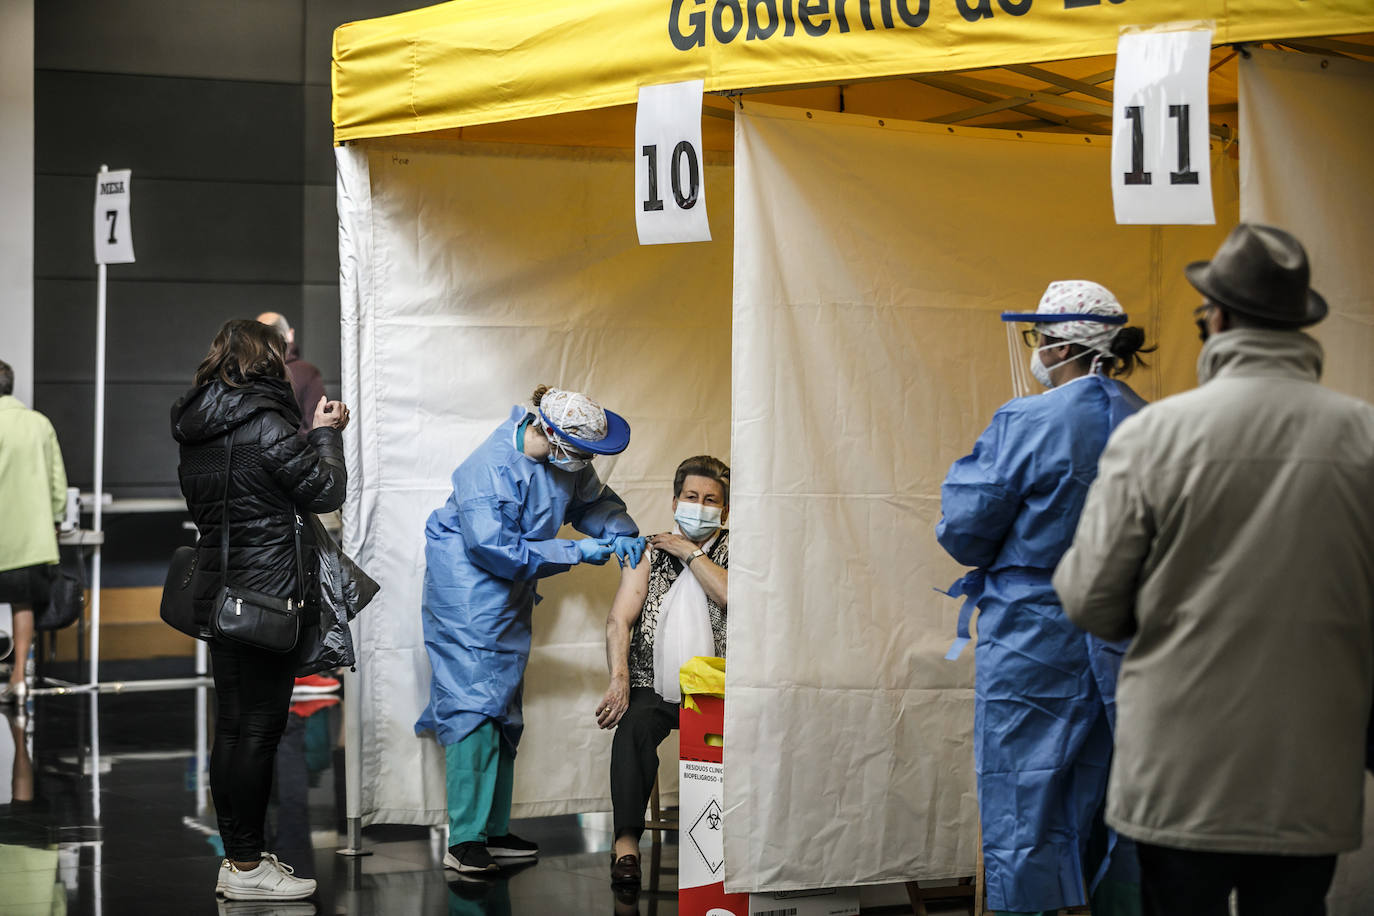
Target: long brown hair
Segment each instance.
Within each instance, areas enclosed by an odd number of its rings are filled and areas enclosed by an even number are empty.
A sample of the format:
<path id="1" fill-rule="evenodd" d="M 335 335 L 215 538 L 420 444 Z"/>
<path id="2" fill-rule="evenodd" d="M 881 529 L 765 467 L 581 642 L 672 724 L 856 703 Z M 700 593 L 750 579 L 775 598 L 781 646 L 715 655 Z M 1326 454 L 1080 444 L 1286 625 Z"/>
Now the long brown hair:
<path id="1" fill-rule="evenodd" d="M 254 377 L 285 378 L 285 339 L 276 329 L 253 320 L 235 319 L 225 323 L 214 339 L 206 356 L 195 373 L 195 385 L 201 385 L 217 378 L 230 387 L 243 387 Z"/>

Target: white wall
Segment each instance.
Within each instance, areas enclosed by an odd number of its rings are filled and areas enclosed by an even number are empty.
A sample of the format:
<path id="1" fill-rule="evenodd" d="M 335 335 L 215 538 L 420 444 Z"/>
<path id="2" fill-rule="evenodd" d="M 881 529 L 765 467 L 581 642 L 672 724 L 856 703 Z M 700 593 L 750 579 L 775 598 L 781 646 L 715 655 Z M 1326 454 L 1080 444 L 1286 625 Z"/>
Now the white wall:
<path id="1" fill-rule="evenodd" d="M 0 0 L 0 357 L 14 368 L 16 376 L 15 396 L 32 405 L 33 363 L 33 294 L 34 84 L 34 0 Z"/>

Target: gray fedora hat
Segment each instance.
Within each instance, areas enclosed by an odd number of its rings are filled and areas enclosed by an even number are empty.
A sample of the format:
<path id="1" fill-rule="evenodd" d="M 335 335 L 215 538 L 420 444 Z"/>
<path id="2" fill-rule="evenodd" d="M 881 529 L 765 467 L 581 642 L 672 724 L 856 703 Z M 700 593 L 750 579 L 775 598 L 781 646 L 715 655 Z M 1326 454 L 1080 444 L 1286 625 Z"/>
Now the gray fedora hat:
<path id="1" fill-rule="evenodd" d="M 1242 315 L 1275 326 L 1296 328 L 1315 324 L 1326 317 L 1328 309 L 1325 299 L 1310 288 L 1310 268 L 1305 250 L 1296 238 L 1281 229 L 1257 224 L 1241 223 L 1233 229 L 1211 260 L 1190 263 L 1184 270 L 1189 282 L 1211 301 Z"/>

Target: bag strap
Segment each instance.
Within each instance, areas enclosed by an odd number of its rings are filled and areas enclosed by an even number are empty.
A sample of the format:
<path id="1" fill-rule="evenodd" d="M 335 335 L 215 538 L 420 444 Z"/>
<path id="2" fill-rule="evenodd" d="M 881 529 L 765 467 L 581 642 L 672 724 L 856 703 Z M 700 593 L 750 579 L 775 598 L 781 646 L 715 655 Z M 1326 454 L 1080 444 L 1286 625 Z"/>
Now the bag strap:
<path id="1" fill-rule="evenodd" d="M 231 430 L 225 447 L 226 453 L 225 479 L 222 497 L 221 565 L 221 588 L 228 588 L 227 576 L 229 565 L 229 506 L 228 497 L 232 466 L 233 441 L 237 430 Z"/>
<path id="2" fill-rule="evenodd" d="M 293 508 L 293 526 L 295 561 L 297 576 L 297 588 L 298 605 L 304 606 L 305 596 L 305 582 L 302 559 L 301 534 L 302 521 L 299 511 Z"/>
<path id="3" fill-rule="evenodd" d="M 222 497 L 221 577 L 221 588 L 228 588 L 227 576 L 229 565 L 229 507 L 228 498 L 235 430 L 230 432 L 226 447 L 226 458 L 225 481 Z M 294 556 L 297 578 L 297 604 L 303 606 L 305 599 L 305 582 L 302 557 L 301 534 L 302 521 L 298 510 L 292 508 L 293 522 Z"/>

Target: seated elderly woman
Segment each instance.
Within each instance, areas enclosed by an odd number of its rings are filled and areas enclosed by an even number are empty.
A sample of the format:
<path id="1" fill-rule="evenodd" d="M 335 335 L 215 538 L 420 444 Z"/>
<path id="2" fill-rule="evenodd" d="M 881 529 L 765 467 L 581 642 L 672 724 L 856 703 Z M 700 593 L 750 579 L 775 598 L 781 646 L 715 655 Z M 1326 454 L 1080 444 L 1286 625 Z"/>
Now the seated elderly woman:
<path id="1" fill-rule="evenodd" d="M 625 569 L 607 621 L 607 659 L 611 678 L 609 687 L 596 712 L 600 727 L 617 729 L 613 740 L 610 773 L 615 835 L 611 879 L 618 884 L 640 884 L 639 841 L 645 827 L 644 814 L 658 771 L 657 747 L 677 725 L 680 699 L 679 668 L 693 656 L 725 656 L 728 548 L 729 467 L 714 457 L 698 456 L 684 460 L 675 473 L 673 499 L 675 530 L 649 537 L 650 561 Z"/>

